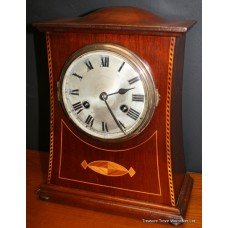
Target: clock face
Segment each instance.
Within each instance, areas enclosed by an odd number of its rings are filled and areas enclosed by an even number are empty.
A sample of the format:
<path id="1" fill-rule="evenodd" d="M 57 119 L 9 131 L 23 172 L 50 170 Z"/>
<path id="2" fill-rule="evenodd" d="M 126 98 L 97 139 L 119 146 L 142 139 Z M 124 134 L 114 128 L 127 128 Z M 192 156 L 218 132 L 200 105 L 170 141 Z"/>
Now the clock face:
<path id="1" fill-rule="evenodd" d="M 61 75 L 61 83 L 60 90 L 63 106 L 68 116 L 75 125 L 83 131 L 90 135 L 103 140 L 110 140 L 127 139 L 137 134 L 147 125 L 151 118 L 157 101 L 157 95 L 153 81 L 153 78 L 147 66 L 132 52 L 120 46 L 112 44 L 95 44 L 84 47 L 72 55 L 65 65 Z"/>

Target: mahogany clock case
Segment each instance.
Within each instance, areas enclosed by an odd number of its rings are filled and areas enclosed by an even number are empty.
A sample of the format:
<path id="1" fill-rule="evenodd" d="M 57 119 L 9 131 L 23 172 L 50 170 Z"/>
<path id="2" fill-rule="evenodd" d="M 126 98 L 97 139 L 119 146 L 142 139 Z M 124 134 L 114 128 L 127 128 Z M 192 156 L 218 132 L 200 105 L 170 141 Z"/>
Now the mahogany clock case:
<path id="1" fill-rule="evenodd" d="M 51 125 L 50 140 L 50 160 L 47 186 L 43 185 L 39 191 L 42 198 L 87 206 L 134 216 L 148 216 L 152 218 L 181 218 L 185 214 L 192 185 L 192 180 L 186 172 L 184 157 L 182 135 L 182 81 L 185 38 L 185 34 L 193 25 L 196 21 L 167 21 L 148 12 L 130 7 L 114 7 L 96 12 L 82 18 L 76 19 L 51 21 L 35 24 L 40 30 L 46 32 L 50 88 Z M 116 144 L 106 143 L 92 138 L 75 128 L 66 116 L 58 98 L 58 83 L 62 68 L 69 57 L 77 50 L 89 44 L 102 42 L 115 43 L 131 50 L 147 62 L 152 70 L 156 86 L 160 96 L 160 101 L 148 126 L 135 138 Z M 104 175 L 100 169 L 105 168 L 100 165 L 101 161 L 106 162 L 105 165 L 115 164 L 119 172 L 119 178 L 108 174 Z M 125 16 L 127 11 L 132 17 Z M 96 170 L 94 166 L 95 161 L 97 166 Z"/>

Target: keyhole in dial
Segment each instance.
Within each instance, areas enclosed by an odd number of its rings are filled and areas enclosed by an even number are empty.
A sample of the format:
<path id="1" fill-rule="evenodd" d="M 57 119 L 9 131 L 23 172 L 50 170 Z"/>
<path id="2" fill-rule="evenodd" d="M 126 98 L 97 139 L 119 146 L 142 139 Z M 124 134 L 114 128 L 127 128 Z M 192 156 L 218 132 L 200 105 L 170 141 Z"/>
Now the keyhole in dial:
<path id="1" fill-rule="evenodd" d="M 127 105 L 121 105 L 120 108 L 121 111 L 125 113 L 129 110 L 128 109 Z"/>
<path id="2" fill-rule="evenodd" d="M 88 101 L 84 101 L 83 104 L 84 108 L 88 109 L 90 106 L 90 105 Z"/>

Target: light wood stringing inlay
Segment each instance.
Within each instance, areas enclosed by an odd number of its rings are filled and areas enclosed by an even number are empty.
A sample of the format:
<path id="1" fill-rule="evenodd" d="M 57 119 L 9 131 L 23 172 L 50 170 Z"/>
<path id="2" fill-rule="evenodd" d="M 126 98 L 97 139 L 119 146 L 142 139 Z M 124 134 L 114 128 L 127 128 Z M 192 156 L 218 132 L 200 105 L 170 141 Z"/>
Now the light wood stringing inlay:
<path id="1" fill-rule="evenodd" d="M 50 35 L 48 31 L 46 34 L 47 56 L 48 56 L 49 79 L 50 89 L 50 150 L 49 161 L 49 165 L 48 174 L 47 183 L 50 183 L 51 177 L 52 168 L 53 152 L 54 134 L 54 102 L 53 85 L 53 81 L 52 64 L 51 52 Z"/>
<path id="2" fill-rule="evenodd" d="M 173 69 L 173 62 L 175 43 L 175 37 L 171 37 L 170 43 L 169 54 L 168 76 L 167 87 L 166 109 L 166 143 L 167 159 L 168 177 L 170 193 L 170 197 L 172 206 L 175 206 L 175 199 L 173 182 L 172 171 L 171 151 L 170 134 L 170 126 L 171 98 L 172 81 Z"/>
<path id="3" fill-rule="evenodd" d="M 60 157 L 60 163 L 59 167 L 58 176 L 59 179 L 71 181 L 81 183 L 90 185 L 99 186 L 107 188 L 123 190 L 124 191 L 135 192 L 143 194 L 159 196 L 162 196 L 161 187 L 160 177 L 159 170 L 158 152 L 157 139 L 158 135 L 157 137 L 158 132 L 156 131 L 153 133 L 151 135 L 147 141 L 153 137 L 157 138 L 156 139 L 156 153 L 157 167 L 158 177 L 159 193 L 147 192 L 130 189 L 117 187 L 106 185 L 93 183 L 70 178 L 64 177 L 61 175 L 62 157 L 62 147 L 63 141 L 62 143 L 63 135 L 63 128 L 64 126 L 76 137 L 80 140 L 81 140 L 67 125 L 61 118 L 61 134 L 60 141 L 61 139 Z M 125 150 L 120 150 L 123 151 Z M 100 149 L 99 147 L 98 149 Z"/>

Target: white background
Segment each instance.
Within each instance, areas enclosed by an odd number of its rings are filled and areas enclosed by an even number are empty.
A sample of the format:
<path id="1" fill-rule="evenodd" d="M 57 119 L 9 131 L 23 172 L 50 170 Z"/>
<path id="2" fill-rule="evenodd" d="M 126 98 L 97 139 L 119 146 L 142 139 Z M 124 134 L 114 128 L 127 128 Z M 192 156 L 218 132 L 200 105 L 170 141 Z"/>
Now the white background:
<path id="1" fill-rule="evenodd" d="M 208 1 L 204 0 L 203 3 L 203 227 L 222 227 L 226 226 L 227 208 L 224 207 L 227 205 L 228 153 L 227 143 L 228 141 L 228 107 L 228 75 L 227 71 L 228 61 L 228 39 L 227 24 L 228 18 L 226 1 Z M 25 1 L 5 1 L 1 8 L 1 38 L 0 47 L 1 81 L 0 91 L 1 103 L 1 139 L 0 143 L 1 157 L 0 161 L 1 189 L 1 216 L 0 227 L 25 227 L 25 158 L 25 96 L 25 20 Z"/>

